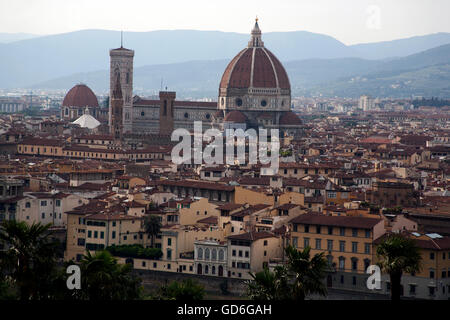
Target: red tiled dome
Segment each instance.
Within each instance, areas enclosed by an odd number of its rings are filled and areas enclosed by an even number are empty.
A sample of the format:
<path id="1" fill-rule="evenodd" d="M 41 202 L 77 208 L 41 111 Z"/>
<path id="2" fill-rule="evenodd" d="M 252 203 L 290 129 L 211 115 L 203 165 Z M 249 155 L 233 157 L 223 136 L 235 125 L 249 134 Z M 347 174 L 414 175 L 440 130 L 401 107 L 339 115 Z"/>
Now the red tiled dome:
<path id="1" fill-rule="evenodd" d="M 228 113 L 227 114 L 224 119 L 224 121 L 229 122 L 241 123 L 245 123 L 247 120 L 246 116 L 241 112 L 236 110 L 235 110 Z"/>
<path id="2" fill-rule="evenodd" d="M 286 72 L 280 61 L 270 51 L 263 47 L 250 47 L 241 51 L 228 65 L 223 74 L 220 84 L 220 88 L 247 88 L 251 87 L 260 88 L 273 88 L 290 89 L 290 83 Z M 253 75 L 252 72 L 252 65 L 253 67 Z"/>
<path id="3" fill-rule="evenodd" d="M 279 124 L 282 125 L 301 125 L 302 123 L 302 122 L 298 116 L 293 112 L 291 111 L 286 111 L 288 112 L 284 112 L 282 116 L 280 117 Z"/>
<path id="4" fill-rule="evenodd" d="M 90 88 L 83 84 L 79 84 L 70 89 L 66 95 L 63 101 L 62 106 L 89 107 L 97 107 L 99 106 L 97 98 Z"/>

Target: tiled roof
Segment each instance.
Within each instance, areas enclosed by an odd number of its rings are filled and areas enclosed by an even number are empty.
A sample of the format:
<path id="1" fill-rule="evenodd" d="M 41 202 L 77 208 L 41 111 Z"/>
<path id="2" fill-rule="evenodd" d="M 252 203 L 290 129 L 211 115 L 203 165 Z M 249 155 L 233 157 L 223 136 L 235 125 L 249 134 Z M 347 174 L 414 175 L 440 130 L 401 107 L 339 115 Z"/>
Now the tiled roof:
<path id="1" fill-rule="evenodd" d="M 329 216 L 321 214 L 304 214 L 294 218 L 289 222 L 296 224 L 320 225 L 357 228 L 363 228 L 368 229 L 373 227 L 384 220 L 376 218 L 357 217 L 347 216 Z"/>

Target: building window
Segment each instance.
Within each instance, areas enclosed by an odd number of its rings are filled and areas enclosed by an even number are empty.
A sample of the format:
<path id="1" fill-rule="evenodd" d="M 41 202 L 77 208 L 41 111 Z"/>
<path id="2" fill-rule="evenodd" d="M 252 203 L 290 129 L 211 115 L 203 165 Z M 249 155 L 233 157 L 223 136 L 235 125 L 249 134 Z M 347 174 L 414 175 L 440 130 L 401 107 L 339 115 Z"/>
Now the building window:
<path id="1" fill-rule="evenodd" d="M 116 237 L 116 231 L 112 231 L 112 239 L 115 239 Z"/>
<path id="2" fill-rule="evenodd" d="M 167 240 L 167 245 L 170 246 L 171 246 L 172 240 L 173 239 L 169 238 Z"/>
<path id="3" fill-rule="evenodd" d="M 304 238 L 304 248 L 309 247 L 309 240 L 311 239 L 307 238 Z"/>
<path id="4" fill-rule="evenodd" d="M 305 233 L 309 233 L 309 225 L 305 225 L 304 227 L 304 231 Z"/>
<path id="5" fill-rule="evenodd" d="M 296 249 L 298 246 L 298 237 L 293 237 L 292 240 L 292 244 Z"/>
<path id="6" fill-rule="evenodd" d="M 167 249 L 166 253 L 167 259 L 167 260 L 171 260 L 172 258 L 172 250 L 171 249 Z"/>
<path id="7" fill-rule="evenodd" d="M 208 260 L 210 259 L 210 250 L 211 249 L 207 248 L 205 250 L 205 259 Z"/>
<path id="8" fill-rule="evenodd" d="M 98 238 L 98 231 L 94 231 L 94 238 Z"/>
<path id="9" fill-rule="evenodd" d="M 339 257 L 339 269 L 344 270 L 345 268 L 345 258 L 343 257 Z"/>
<path id="10" fill-rule="evenodd" d="M 358 229 L 357 228 L 353 228 L 352 231 L 352 237 L 357 237 L 358 235 Z"/>
<path id="11" fill-rule="evenodd" d="M 434 252 L 431 252 L 430 255 L 430 260 L 434 260 L 435 256 Z"/>
<path id="12" fill-rule="evenodd" d="M 333 227 L 329 226 L 328 229 L 328 234 L 331 235 L 333 234 Z"/>
<path id="13" fill-rule="evenodd" d="M 410 290 L 409 291 L 410 294 L 413 295 L 416 293 L 416 285 L 410 284 L 409 287 Z"/>
<path id="14" fill-rule="evenodd" d="M 352 242 L 352 251 L 353 253 L 357 253 L 358 251 L 357 246 L 358 248 L 358 243 L 356 242 Z"/>
<path id="15" fill-rule="evenodd" d="M 249 251 L 245 251 L 245 257 L 248 258 L 249 256 Z"/>
<path id="16" fill-rule="evenodd" d="M 236 250 L 232 250 L 232 256 L 236 256 Z"/>
<path id="17" fill-rule="evenodd" d="M 47 206 L 47 201 L 41 201 L 41 206 Z"/>
<path id="18" fill-rule="evenodd" d="M 345 236 L 345 227 L 341 227 L 340 230 L 340 236 Z"/>
<path id="19" fill-rule="evenodd" d="M 327 249 L 330 251 L 334 250 L 333 249 L 333 240 L 327 240 Z"/>
<path id="20" fill-rule="evenodd" d="M 435 274 L 434 270 L 430 270 L 429 275 L 430 278 L 433 279 L 435 278 Z"/>
<path id="21" fill-rule="evenodd" d="M 365 236 L 366 238 L 370 238 L 370 229 L 366 229 L 365 232 Z"/>
<path id="22" fill-rule="evenodd" d="M 91 238 L 92 236 L 92 231 L 89 230 L 88 233 L 88 238 Z"/>
<path id="23" fill-rule="evenodd" d="M 429 294 L 430 296 L 434 296 L 435 292 L 435 287 L 430 287 L 432 286 L 428 287 L 429 289 Z"/>
<path id="24" fill-rule="evenodd" d="M 340 252 L 345 252 L 345 241 L 339 241 Z"/>
<path id="25" fill-rule="evenodd" d="M 357 258 L 353 258 L 351 259 L 352 265 L 352 270 L 355 271 L 357 270 L 357 262 L 358 262 Z"/>
<path id="26" fill-rule="evenodd" d="M 316 239 L 315 243 L 316 245 L 316 249 L 321 249 L 321 239 Z"/>
<path id="27" fill-rule="evenodd" d="M 105 232 L 101 231 L 100 236 L 101 239 L 104 239 L 104 233 Z"/>
<path id="28" fill-rule="evenodd" d="M 199 248 L 197 254 L 198 259 L 203 259 L 203 249 L 201 248 Z"/>
<path id="29" fill-rule="evenodd" d="M 224 251 L 223 250 L 219 250 L 219 260 L 222 261 L 224 260 Z"/>
<path id="30" fill-rule="evenodd" d="M 365 259 L 364 262 L 364 268 L 365 272 L 370 265 L 370 260 L 369 259 Z"/>

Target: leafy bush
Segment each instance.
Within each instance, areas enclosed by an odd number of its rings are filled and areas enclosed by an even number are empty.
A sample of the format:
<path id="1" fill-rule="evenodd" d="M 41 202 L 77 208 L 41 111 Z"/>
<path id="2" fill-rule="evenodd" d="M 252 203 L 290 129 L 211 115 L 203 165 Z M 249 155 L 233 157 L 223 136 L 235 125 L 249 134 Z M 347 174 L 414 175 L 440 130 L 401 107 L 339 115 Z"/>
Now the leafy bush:
<path id="1" fill-rule="evenodd" d="M 147 259 L 157 260 L 161 258 L 163 254 L 160 248 L 145 248 L 141 245 L 137 244 L 131 245 L 122 245 L 118 246 L 114 245 L 107 247 L 106 250 L 110 252 L 113 256 L 124 257 Z"/>

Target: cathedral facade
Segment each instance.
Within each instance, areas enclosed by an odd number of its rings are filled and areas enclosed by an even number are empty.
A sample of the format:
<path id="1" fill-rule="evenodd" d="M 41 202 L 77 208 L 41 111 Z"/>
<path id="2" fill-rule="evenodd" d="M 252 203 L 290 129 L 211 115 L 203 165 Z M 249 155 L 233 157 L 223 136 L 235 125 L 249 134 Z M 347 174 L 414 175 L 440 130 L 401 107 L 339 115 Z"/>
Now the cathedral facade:
<path id="1" fill-rule="evenodd" d="M 110 50 L 110 98 L 113 92 L 118 73 L 121 80 L 123 100 L 122 129 L 123 133 L 170 135 L 173 130 L 177 128 L 193 129 L 195 121 L 202 121 L 204 129 L 211 127 L 222 129 L 235 127 L 244 128 L 256 128 L 260 127 L 280 129 L 282 135 L 295 135 L 300 131 L 301 121 L 295 113 L 291 111 L 291 90 L 288 76 L 281 62 L 264 45 L 257 19 L 256 21 L 248 45 L 231 60 L 224 72 L 220 82 L 217 102 L 201 102 L 176 100 L 176 92 L 161 91 L 158 99 L 151 100 L 132 95 L 133 71 L 133 63 L 134 51 L 122 47 L 117 49 Z M 112 111 L 110 101 L 110 125 Z M 117 128 L 113 131 L 117 134 Z"/>

